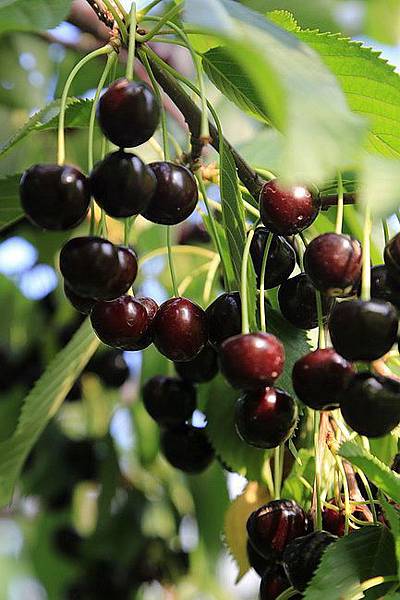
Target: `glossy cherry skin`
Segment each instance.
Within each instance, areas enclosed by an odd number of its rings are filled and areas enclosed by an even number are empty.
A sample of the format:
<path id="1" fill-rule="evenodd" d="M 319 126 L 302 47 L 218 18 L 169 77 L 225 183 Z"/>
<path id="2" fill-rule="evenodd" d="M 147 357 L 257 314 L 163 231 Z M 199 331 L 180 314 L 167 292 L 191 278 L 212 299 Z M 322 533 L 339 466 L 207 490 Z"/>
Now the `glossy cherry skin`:
<path id="1" fill-rule="evenodd" d="M 347 424 L 356 432 L 367 437 L 380 437 L 391 432 L 400 423 L 400 383 L 392 379 L 375 375 L 369 372 L 362 372 L 354 376 L 343 393 L 340 406 L 341 412 Z"/>
<path id="2" fill-rule="evenodd" d="M 298 412 L 296 403 L 288 393 L 281 389 L 270 387 L 266 387 L 248 391 L 243 394 L 236 403 L 235 412 L 235 422 L 237 433 L 242 440 L 251 446 L 268 449 L 276 447 L 286 441 L 293 433 L 297 423 Z"/>
<path id="3" fill-rule="evenodd" d="M 282 499 L 280 500 L 274 500 L 262 506 L 252 513 L 248 519 L 247 524 L 247 530 L 250 542 L 258 553 L 267 560 L 272 562 L 280 559 L 288 543 L 292 540 L 300 536 L 305 535 L 308 529 L 308 519 L 306 513 L 295 501 L 291 500 Z"/>
<path id="4" fill-rule="evenodd" d="M 259 332 L 259 333 L 240 334 L 229 338 L 221 344 L 219 355 L 221 371 L 229 383 L 234 387 L 240 389 L 252 389 L 271 384 L 279 377 L 283 370 L 285 359 L 284 347 L 278 338 L 271 334 Z"/>
<path id="5" fill-rule="evenodd" d="M 206 244 L 211 242 L 211 238 L 204 225 L 203 222 L 195 223 L 189 221 L 181 225 L 179 232 L 177 243 L 181 245 L 189 245 Z"/>
<path id="6" fill-rule="evenodd" d="M 283 565 L 287 576 L 292 586 L 297 590 L 304 591 L 309 583 L 318 567 L 324 553 L 329 545 L 337 541 L 337 537 L 325 531 L 315 531 L 305 536 L 299 537 L 290 542 L 286 548 L 283 555 Z"/>
<path id="7" fill-rule="evenodd" d="M 174 362 L 175 370 L 182 379 L 194 383 L 204 383 L 212 380 L 218 372 L 218 356 L 216 352 L 210 344 L 207 344 L 193 360 L 184 362 Z"/>
<path id="8" fill-rule="evenodd" d="M 96 334 L 102 342 L 110 346 L 127 350 L 141 350 L 147 347 L 151 342 L 151 336 L 149 333 L 151 326 L 151 321 L 148 316 L 146 309 L 142 304 L 131 296 L 126 295 L 109 302 L 102 301 L 97 303 L 94 307 L 91 313 L 91 323 Z"/>
<path id="9" fill-rule="evenodd" d="M 214 348 L 218 350 L 222 342 L 231 337 L 240 334 L 242 322 L 241 315 L 241 301 L 239 292 L 230 292 L 222 294 L 211 303 L 206 310 L 209 332 L 209 339 Z"/>
<path id="10" fill-rule="evenodd" d="M 90 180 L 92 193 L 97 203 L 109 215 L 116 218 L 124 218 L 138 214 L 146 209 L 156 188 L 156 179 L 152 170 L 136 155 L 119 150 L 106 156 L 102 161 L 96 164 L 90 175 Z"/>
<path id="11" fill-rule="evenodd" d="M 129 368 L 124 358 L 123 353 L 119 350 L 113 349 L 109 349 L 105 351 L 96 354 L 86 367 L 86 371 L 94 373 L 98 375 L 105 386 L 112 388 L 120 388 L 130 376 Z"/>
<path id="12" fill-rule="evenodd" d="M 77 294 L 71 289 L 66 281 L 64 283 L 64 292 L 66 297 L 69 301 L 72 306 L 80 313 L 88 315 L 91 311 L 96 301 L 95 299 L 88 297 L 81 296 Z"/>
<path id="13" fill-rule="evenodd" d="M 269 248 L 266 266 L 264 285 L 265 289 L 270 289 L 279 285 L 288 279 L 295 267 L 296 263 L 296 255 L 294 249 L 284 237 L 280 236 L 274 235 Z M 250 252 L 257 277 L 257 284 L 259 288 L 260 286 L 262 265 L 265 249 L 270 232 L 265 227 L 258 227 L 255 231 L 250 248 Z"/>
<path id="14" fill-rule="evenodd" d="M 362 262 L 362 249 L 359 241 L 347 235 L 334 233 L 325 233 L 313 239 L 307 247 L 304 256 L 304 268 L 316 288 L 326 295 L 334 297 L 345 297 L 353 294 L 357 287 L 361 276 Z"/>
<path id="15" fill-rule="evenodd" d="M 208 333 L 206 316 L 202 308 L 195 303 L 185 298 L 178 297 L 169 299 L 161 305 L 153 321 L 153 341 L 159 352 L 171 360 L 181 362 L 193 360 L 201 351 L 208 341 Z"/>
<path id="16" fill-rule="evenodd" d="M 188 425 L 184 425 L 179 427 L 166 429 L 162 432 L 160 443 L 163 454 L 169 463 L 176 468 L 188 473 L 196 474 L 202 472 L 210 465 L 214 458 L 214 451 L 209 441 L 205 430 Z"/>
<path id="17" fill-rule="evenodd" d="M 156 178 L 157 183 L 155 192 L 147 208 L 142 214 L 148 220 L 154 223 L 166 225 L 174 225 L 182 222 L 194 212 L 198 199 L 198 191 L 196 181 L 192 173 L 184 166 L 168 162 L 154 162 L 149 165 Z"/>
<path id="18" fill-rule="evenodd" d="M 325 349 L 319 349 L 304 356 L 295 363 L 292 374 L 293 387 L 299 399 L 307 406 L 315 410 L 331 410 L 339 407 L 340 396 L 350 380 L 355 371 L 351 363 L 335 352 L 334 348 L 327 348 Z"/>
<path id="19" fill-rule="evenodd" d="M 161 426 L 172 427 L 182 425 L 190 419 L 196 407 L 196 391 L 192 384 L 180 380 L 172 377 L 154 376 L 145 383 L 142 392 L 143 402 L 146 409 L 150 416 Z"/>
<path id="20" fill-rule="evenodd" d="M 265 183 L 260 193 L 260 213 L 263 224 L 272 232 L 281 235 L 292 235 L 302 231 L 311 225 L 318 215 L 320 208 L 320 201 L 318 197 L 313 195 L 310 190 L 300 185 L 287 188 L 280 187 L 278 180 L 275 179 Z"/>
<path id="21" fill-rule="evenodd" d="M 145 83 L 129 81 L 124 77 L 114 82 L 108 89 L 101 98 L 98 106 L 97 117 L 101 128 L 105 136 L 114 144 L 122 148 L 128 148 L 138 146 L 149 140 L 155 132 L 160 119 L 160 107 L 158 101 L 153 92 Z"/>
<path id="22" fill-rule="evenodd" d="M 386 265 L 391 276 L 396 280 L 400 282 L 400 233 L 399 233 L 387 243 L 384 250 L 384 261 Z"/>
<path id="23" fill-rule="evenodd" d="M 83 221 L 87 214 L 90 201 L 90 187 L 87 179 L 77 168 L 67 165 L 43 164 L 37 164 L 26 170 L 21 179 L 20 186 L 20 197 L 23 210 L 31 222 L 41 228 L 51 230 L 67 230 L 75 227 Z"/>
<path id="24" fill-rule="evenodd" d="M 343 537 L 345 534 L 345 526 L 346 520 L 345 515 L 344 498 L 342 498 L 342 502 L 338 511 L 325 506 L 322 511 L 322 526 L 324 530 L 339 537 Z M 369 520 L 367 511 L 369 510 L 366 505 L 358 505 L 360 506 L 351 505 L 351 513 L 358 519 L 362 521 L 368 522 Z M 329 504 L 336 506 L 338 506 L 338 502 L 335 498 L 329 499 Z M 350 527 L 349 529 L 349 533 L 356 531 L 356 530 Z"/>
<path id="25" fill-rule="evenodd" d="M 263 556 L 259 554 L 250 542 L 251 541 L 247 541 L 247 547 L 246 545 L 248 559 L 251 566 L 256 572 L 261 578 L 269 565 L 270 567 L 270 561 L 266 560 Z"/>
<path id="26" fill-rule="evenodd" d="M 307 274 L 300 274 L 289 279 L 280 286 L 278 294 L 278 298 L 280 309 L 284 317 L 293 325 L 298 328 L 307 330 L 318 326 L 318 320 L 316 298 L 316 290 Z M 336 301 L 332 298 L 322 296 L 321 300 L 324 320 L 325 323 L 329 313 Z"/>
<path id="27" fill-rule="evenodd" d="M 392 277 L 386 265 L 377 265 L 371 268 L 371 298 L 383 300 L 390 302 L 400 311 L 400 283 Z"/>
<path id="28" fill-rule="evenodd" d="M 262 576 L 259 594 L 259 600 L 275 600 L 279 595 L 290 587 L 289 581 L 282 566 L 279 564 L 274 564 L 267 568 Z M 300 598 L 300 595 L 290 597 L 293 599 Z"/>
<path id="29" fill-rule="evenodd" d="M 393 305 L 387 302 L 376 300 L 365 301 L 361 300 L 354 300 L 337 304 L 330 317 L 329 324 L 329 330 L 333 346 L 338 353 L 348 360 L 357 361 L 372 361 L 381 357 L 391 349 L 396 340 L 398 327 L 397 312 Z"/>
<path id="30" fill-rule="evenodd" d="M 108 288 L 107 293 L 109 299 L 114 299 L 126 293 L 132 285 L 136 278 L 138 271 L 138 264 L 136 255 L 133 249 L 123 246 L 117 247 L 119 265 L 117 271 L 112 279 L 108 283 Z"/>

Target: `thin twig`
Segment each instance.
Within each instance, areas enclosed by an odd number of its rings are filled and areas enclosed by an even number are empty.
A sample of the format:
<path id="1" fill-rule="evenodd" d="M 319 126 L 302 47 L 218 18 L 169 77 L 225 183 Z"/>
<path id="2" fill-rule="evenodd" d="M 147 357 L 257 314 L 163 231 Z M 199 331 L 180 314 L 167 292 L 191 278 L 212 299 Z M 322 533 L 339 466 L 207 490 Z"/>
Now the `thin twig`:
<path id="1" fill-rule="evenodd" d="M 103 22 L 108 28 L 113 29 L 114 25 L 114 18 L 112 14 L 102 5 L 101 1 L 97 0 L 86 0 L 87 2 L 92 8 L 101 22 Z"/>

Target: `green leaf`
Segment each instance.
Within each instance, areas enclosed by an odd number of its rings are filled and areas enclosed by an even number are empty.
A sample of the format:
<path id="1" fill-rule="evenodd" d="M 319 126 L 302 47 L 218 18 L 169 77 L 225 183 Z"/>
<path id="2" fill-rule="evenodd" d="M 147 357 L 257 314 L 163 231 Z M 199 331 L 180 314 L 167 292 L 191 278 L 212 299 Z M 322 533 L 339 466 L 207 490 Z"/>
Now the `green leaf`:
<path id="1" fill-rule="evenodd" d="M 386 517 L 389 522 L 390 528 L 392 534 L 394 539 L 395 549 L 397 560 L 397 573 L 400 579 L 400 514 L 396 507 L 389 503 L 386 499 L 382 493 L 380 496 L 380 500 Z"/>
<path id="2" fill-rule="evenodd" d="M 58 126 L 58 120 L 60 105 L 60 101 L 57 100 L 47 105 L 47 106 L 33 115 L 22 127 L 0 146 L 0 157 L 5 154 L 19 142 L 28 136 L 31 132 L 49 131 L 56 130 Z M 71 97 L 68 101 L 65 117 L 65 124 L 66 128 L 83 128 L 88 126 L 92 102 L 91 100 L 81 100 Z"/>
<path id="3" fill-rule="evenodd" d="M 0 33 L 7 31 L 41 31 L 57 26 L 68 14 L 71 6 L 72 0 L 0 0 Z"/>
<path id="4" fill-rule="evenodd" d="M 53 360 L 24 401 L 16 430 L 10 438 L 0 443 L 0 505 L 3 506 L 10 501 L 14 486 L 25 459 L 49 421 L 56 414 L 69 390 L 97 348 L 99 343 L 92 330 L 89 319 L 86 319 L 78 331 L 67 345 Z"/>
<path id="5" fill-rule="evenodd" d="M 393 459 L 397 452 L 398 436 L 393 432 L 389 434 L 379 438 L 369 438 L 370 450 L 371 454 L 375 456 L 381 461 L 387 465 L 392 465 Z"/>
<path id="6" fill-rule="evenodd" d="M 246 242 L 246 229 L 244 209 L 238 183 L 238 178 L 235 163 L 231 152 L 221 137 L 220 144 L 220 187 L 223 218 L 227 239 L 235 274 L 237 289 L 241 289 L 241 271 L 243 254 Z M 257 329 L 255 314 L 256 310 L 256 277 L 252 261 L 248 260 L 247 287 L 248 309 L 250 328 Z"/>
<path id="7" fill-rule="evenodd" d="M 346 442 L 340 446 L 339 453 L 342 457 L 346 459 L 353 465 L 362 469 L 365 474 L 380 490 L 384 492 L 394 500 L 400 503 L 400 476 L 377 458 L 361 447 L 353 442 Z"/>
<path id="8" fill-rule="evenodd" d="M 12 224 L 16 221 L 23 217 L 24 213 L 21 207 L 19 196 L 19 184 L 21 177 L 20 173 L 0 179 L 0 230 Z"/>
<path id="9" fill-rule="evenodd" d="M 370 155 L 365 157 L 361 168 L 360 187 L 358 196 L 360 207 L 364 209 L 369 206 L 372 215 L 376 217 L 386 217 L 393 213 L 398 207 L 400 203 L 400 160 L 397 160 L 384 157 Z"/>
<path id="10" fill-rule="evenodd" d="M 315 458 L 313 449 L 301 448 L 298 453 L 298 458 L 300 462 L 295 461 L 289 475 L 285 480 L 282 490 L 281 498 L 289 498 L 294 500 L 304 507 L 310 504 L 310 487 L 304 484 L 300 479 L 301 478 L 308 482 L 311 487 L 313 486 L 315 474 Z"/>
<path id="11" fill-rule="evenodd" d="M 214 219 L 214 223 L 216 232 L 218 237 L 221 250 L 225 267 L 226 267 L 227 273 L 226 272 L 228 285 L 230 289 L 234 289 L 235 285 L 235 275 L 227 240 L 223 226 L 219 222 Z M 210 218 L 207 213 L 202 216 L 207 231 L 212 239 L 216 249 L 218 246 L 215 239 L 213 227 L 211 226 L 211 222 Z"/>
<path id="12" fill-rule="evenodd" d="M 300 30 L 298 23 L 292 13 L 286 10 L 274 10 L 266 13 L 267 18 L 278 26 L 288 31 L 296 31 Z"/>
<path id="13" fill-rule="evenodd" d="M 373 527 L 364 527 L 350 535 L 339 539 L 336 543 L 330 545 L 324 553 L 319 567 L 303 596 L 304 600 L 337 600 L 341 598 L 351 598 L 358 592 L 361 594 L 353 597 L 359 598 L 364 597 L 359 587 L 361 583 L 375 576 L 392 576 L 396 574 L 397 570 L 394 547 L 393 538 L 387 528 L 379 526 Z M 392 583 L 375 587 L 368 591 L 367 595 L 369 599 L 383 597 L 385 591 L 393 585 Z"/>

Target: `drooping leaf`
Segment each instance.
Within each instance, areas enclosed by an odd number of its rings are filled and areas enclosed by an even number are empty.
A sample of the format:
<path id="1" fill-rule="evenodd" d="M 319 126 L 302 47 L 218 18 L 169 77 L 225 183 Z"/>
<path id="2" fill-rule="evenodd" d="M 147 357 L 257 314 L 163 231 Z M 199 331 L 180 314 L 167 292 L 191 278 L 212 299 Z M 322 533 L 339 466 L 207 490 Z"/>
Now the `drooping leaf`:
<path id="1" fill-rule="evenodd" d="M 393 538 L 387 528 L 380 526 L 366 527 L 340 539 L 328 547 L 323 556 L 319 567 L 303 596 L 305 600 L 337 600 L 341 598 L 363 598 L 362 592 L 359 587 L 361 583 L 375 576 L 396 575 L 397 570 Z M 393 585 L 392 583 L 375 587 L 367 592 L 367 597 L 371 599 L 383 597 L 385 591 Z M 358 592 L 362 594 L 355 596 Z"/>
<path id="2" fill-rule="evenodd" d="M 247 538 L 246 525 L 249 515 L 271 499 L 266 488 L 262 485 L 256 482 L 249 482 L 243 492 L 230 505 L 225 514 L 224 533 L 224 539 L 230 553 L 237 565 L 238 569 L 238 573 L 236 581 L 240 581 L 250 568 L 247 552 Z"/>
<path id="3" fill-rule="evenodd" d="M 354 442 L 346 442 L 339 448 L 339 453 L 342 457 L 347 459 L 350 463 L 362 469 L 365 474 L 379 489 L 387 494 L 396 502 L 400 502 L 400 475 L 391 470 L 390 468 L 366 450 Z"/>
<path id="4" fill-rule="evenodd" d="M 19 196 L 19 184 L 21 177 L 20 173 L 0 179 L 0 230 L 12 224 L 19 219 L 23 217 L 23 211 L 21 207 Z"/>
<path id="5" fill-rule="evenodd" d="M 42 31 L 56 26 L 67 16 L 71 6 L 72 0 L 1 0 L 0 5 L 0 33 L 7 31 Z"/>
<path id="6" fill-rule="evenodd" d="M 0 505 L 3 506 L 10 501 L 14 485 L 24 462 L 29 452 L 51 418 L 56 414 L 69 390 L 98 346 L 100 341 L 95 337 L 88 318 L 71 340 L 49 365 L 45 372 L 35 385 L 25 400 L 21 410 L 17 428 L 11 437 L 0 443 Z"/>

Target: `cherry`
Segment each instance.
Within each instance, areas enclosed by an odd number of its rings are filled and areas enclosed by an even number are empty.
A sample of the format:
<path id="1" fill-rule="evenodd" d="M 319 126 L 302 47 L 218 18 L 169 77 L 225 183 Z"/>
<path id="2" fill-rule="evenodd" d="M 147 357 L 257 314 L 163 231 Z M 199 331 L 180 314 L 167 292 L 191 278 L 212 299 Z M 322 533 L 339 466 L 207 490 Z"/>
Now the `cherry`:
<path id="1" fill-rule="evenodd" d="M 211 238 L 205 227 L 203 222 L 197 223 L 187 222 L 182 224 L 181 229 L 180 227 L 177 243 L 181 245 L 206 244 L 210 242 Z"/>
<path id="2" fill-rule="evenodd" d="M 340 407 L 343 417 L 348 425 L 359 434 L 369 437 L 379 437 L 389 433 L 400 423 L 400 383 L 390 378 L 382 377 L 366 371 L 353 376 L 342 396 Z"/>
<path id="3" fill-rule="evenodd" d="M 154 376 L 146 382 L 143 388 L 142 393 L 144 405 L 149 414 L 159 425 L 171 427 L 181 425 L 190 419 L 196 407 L 196 391 L 192 384 L 180 380 L 172 377 Z"/>
<path id="4" fill-rule="evenodd" d="M 325 233 L 312 240 L 306 249 L 304 256 L 304 268 L 316 288 L 328 296 L 337 297 L 344 297 L 354 294 L 361 276 L 362 262 L 362 249 L 359 241 L 347 235 L 334 233 Z"/>
<path id="5" fill-rule="evenodd" d="M 337 541 L 337 537 L 325 531 L 316 531 L 306 535 L 295 539 L 288 544 L 283 555 L 283 565 L 287 576 L 292 586 L 297 590 L 304 591 L 311 580 L 318 567 L 324 553 L 329 545 Z"/>
<path id="6" fill-rule="evenodd" d="M 218 372 L 218 356 L 216 352 L 210 344 L 207 344 L 193 360 L 185 362 L 174 362 L 176 371 L 182 379 L 195 383 L 203 383 L 212 380 Z"/>
<path id="7" fill-rule="evenodd" d="M 90 202 L 90 192 L 88 179 L 78 170 L 73 166 L 48 164 L 36 164 L 24 172 L 20 184 L 20 195 L 22 207 L 31 222 L 41 228 L 51 230 L 67 230 L 75 227 L 81 223 L 87 214 Z"/>
<path id="8" fill-rule="evenodd" d="M 400 281 L 400 233 L 399 233 L 387 243 L 384 250 L 384 262 L 387 267 L 390 274 L 395 280 Z"/>
<path id="9" fill-rule="evenodd" d="M 137 258 L 135 252 L 130 248 L 122 246 L 117 247 L 118 252 L 119 266 L 118 270 L 108 284 L 108 295 L 109 299 L 114 299 L 127 292 L 135 280 L 138 272 L 138 267 Z"/>
<path id="10" fill-rule="evenodd" d="M 294 366 L 292 376 L 293 386 L 296 393 L 300 400 L 307 406 L 316 410 L 331 410 L 339 407 L 340 395 L 350 380 L 355 371 L 352 365 L 330 347 L 325 349 L 319 349 L 304 356 L 297 361 Z"/>
<path id="11" fill-rule="evenodd" d="M 179 297 L 169 299 L 161 305 L 153 321 L 153 341 L 159 352 L 171 360 L 179 362 L 192 360 L 199 354 L 206 344 L 208 340 L 207 324 L 206 315 L 200 306 L 188 299 Z"/>
<path id="12" fill-rule="evenodd" d="M 90 178 L 92 193 L 97 203 L 109 215 L 116 218 L 124 218 L 138 214 L 146 209 L 156 188 L 156 179 L 152 170 L 136 155 L 119 150 L 106 156 L 101 162 L 97 163 L 91 173 Z"/>
<path id="13" fill-rule="evenodd" d="M 124 358 L 123 353 L 119 350 L 113 349 L 110 349 L 95 355 L 86 368 L 86 371 L 94 373 L 99 376 L 103 384 L 111 388 L 120 388 L 130 376 L 129 368 Z"/>
<path id="14" fill-rule="evenodd" d="M 233 387 L 241 389 L 250 389 L 273 383 L 282 372 L 285 360 L 285 352 L 282 343 L 272 334 L 259 332 L 259 333 L 240 334 L 229 338 L 221 344 L 219 355 L 221 370 L 226 379 Z"/>
<path id="15" fill-rule="evenodd" d="M 298 412 L 296 403 L 288 393 L 281 389 L 269 387 L 249 391 L 241 396 L 236 404 L 235 415 L 236 430 L 241 439 L 250 445 L 259 448 L 274 448 L 285 441 L 292 435 L 297 422 Z"/>
<path id="16" fill-rule="evenodd" d="M 154 318 L 157 312 L 159 307 L 157 303 L 153 298 L 147 297 L 137 296 L 135 299 L 144 306 L 148 314 L 150 320 L 152 321 Z"/>
<path id="17" fill-rule="evenodd" d="M 260 585 L 259 600 L 275 600 L 279 595 L 290 587 L 289 581 L 282 566 L 278 564 L 275 564 L 268 567 L 262 576 Z M 290 598 L 300 598 L 299 594 L 294 596 Z"/>
<path id="18" fill-rule="evenodd" d="M 271 242 L 266 263 L 265 280 L 264 285 L 265 289 L 270 289 L 279 285 L 288 279 L 295 267 L 296 263 L 296 255 L 294 249 L 284 237 L 280 236 L 274 235 Z M 260 287 L 262 265 L 266 244 L 270 233 L 265 227 L 258 227 L 255 231 L 250 248 L 250 252 L 257 277 L 257 285 Z"/>
<path id="19" fill-rule="evenodd" d="M 394 458 L 390 469 L 397 473 L 400 474 L 400 453 L 397 453 Z"/>
<path id="20" fill-rule="evenodd" d="M 81 296 L 77 294 L 71 289 L 66 281 L 64 281 L 64 292 L 71 305 L 80 313 L 88 315 L 91 311 L 96 302 L 93 298 Z"/>
<path id="21" fill-rule="evenodd" d="M 112 84 L 100 99 L 97 115 L 100 126 L 105 136 L 114 144 L 122 148 L 128 148 L 138 146 L 149 140 L 154 133 L 158 125 L 160 117 L 160 106 L 152 90 L 144 82 L 133 82 L 121 77 Z"/>
<path id="22" fill-rule="evenodd" d="M 280 309 L 284 317 L 293 325 L 298 328 L 307 330 L 318 326 L 318 320 L 316 298 L 316 291 L 310 279 L 307 274 L 300 274 L 289 279 L 280 286 L 278 294 L 278 298 Z M 323 296 L 321 297 L 324 322 L 326 322 L 329 313 L 335 302 L 333 298 Z"/>
<path id="23" fill-rule="evenodd" d="M 304 510 L 293 500 L 282 500 L 274 500 L 262 506 L 252 513 L 248 519 L 247 524 L 247 529 L 249 540 L 257 552 L 266 559 L 270 561 L 274 561 L 280 559 L 288 543 L 292 540 L 306 534 L 308 527 L 308 519 Z"/>
<path id="24" fill-rule="evenodd" d="M 154 223 L 166 225 L 172 225 L 180 223 L 192 214 L 196 206 L 198 199 L 198 191 L 196 181 L 193 175 L 186 167 L 168 162 L 154 162 L 149 165 L 155 175 L 157 182 L 156 190 L 146 210 L 142 213 L 145 218 Z"/>
<path id="25" fill-rule="evenodd" d="M 400 311 L 400 283 L 392 277 L 386 265 L 377 265 L 371 268 L 371 298 L 383 300 L 390 302 Z"/>
<path id="26" fill-rule="evenodd" d="M 228 338 L 241 333 L 242 320 L 241 317 L 241 300 L 239 292 L 229 292 L 222 294 L 211 303 L 206 310 L 209 332 L 210 343 L 218 350 L 221 343 Z"/>
<path id="27" fill-rule="evenodd" d="M 345 516 L 344 499 L 342 501 L 339 510 L 335 510 L 329 507 L 324 507 L 322 513 L 322 525 L 324 530 L 339 537 L 345 536 L 345 524 L 346 520 Z M 351 513 L 358 519 L 367 522 L 370 520 L 367 513 L 368 509 L 365 505 L 358 505 L 360 506 L 351 505 Z M 330 505 L 338 506 L 338 501 L 334 498 L 328 501 Z M 356 531 L 350 527 L 349 530 L 350 533 Z"/>
<path id="28" fill-rule="evenodd" d="M 364 301 L 359 299 L 351 301 L 339 303 L 332 312 L 329 322 L 329 330 L 333 346 L 337 352 L 347 359 L 355 361 L 372 361 L 381 357 L 391 349 L 397 338 L 398 323 L 396 309 L 390 303 L 379 300 Z"/>
<path id="29" fill-rule="evenodd" d="M 162 432 L 160 441 L 163 454 L 170 464 L 176 468 L 188 473 L 199 473 L 205 470 L 210 464 L 214 457 L 214 451 L 209 441 L 204 429 L 194 427 L 191 425 L 184 425 L 177 428 L 167 429 Z"/>
<path id="30" fill-rule="evenodd" d="M 142 350 L 151 344 L 151 320 L 144 305 L 131 296 L 126 295 L 109 302 L 102 301 L 97 303 L 94 307 L 91 313 L 91 323 L 96 334 L 102 342 L 110 346 L 127 350 Z"/>
<path id="31" fill-rule="evenodd" d="M 256 572 L 260 577 L 262 577 L 267 568 L 270 564 L 270 562 L 264 558 L 261 554 L 259 554 L 250 542 L 251 541 L 247 541 L 247 545 L 246 547 L 248 559 L 251 566 Z"/>
<path id="32" fill-rule="evenodd" d="M 310 226 L 316 218 L 319 212 L 321 203 L 319 198 L 313 195 L 311 191 L 302 186 L 294 186 L 287 188 L 280 187 L 279 183 L 276 179 L 265 183 L 260 194 L 260 213 L 263 224 L 272 232 L 281 235 L 290 235 L 298 233 Z"/>

